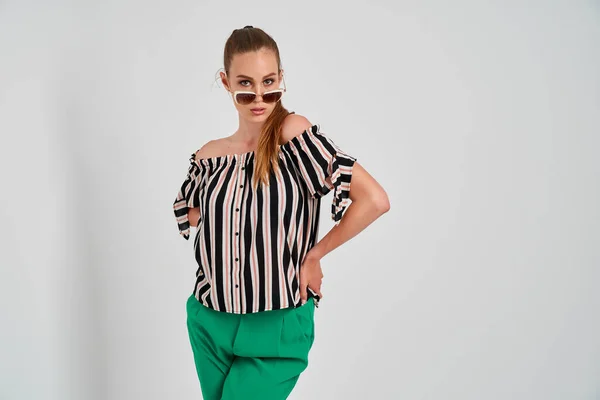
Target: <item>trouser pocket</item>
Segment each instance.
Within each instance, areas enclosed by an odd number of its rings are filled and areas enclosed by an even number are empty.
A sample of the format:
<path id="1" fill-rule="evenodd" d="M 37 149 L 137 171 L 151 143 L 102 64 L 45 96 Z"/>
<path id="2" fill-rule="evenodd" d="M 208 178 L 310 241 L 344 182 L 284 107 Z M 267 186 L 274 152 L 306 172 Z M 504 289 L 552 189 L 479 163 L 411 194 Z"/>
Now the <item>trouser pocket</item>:
<path id="1" fill-rule="evenodd" d="M 297 308 L 293 309 L 294 314 L 300 330 L 306 339 L 312 342 L 314 338 L 314 311 L 315 305 L 312 299 L 309 299 L 305 304 Z"/>

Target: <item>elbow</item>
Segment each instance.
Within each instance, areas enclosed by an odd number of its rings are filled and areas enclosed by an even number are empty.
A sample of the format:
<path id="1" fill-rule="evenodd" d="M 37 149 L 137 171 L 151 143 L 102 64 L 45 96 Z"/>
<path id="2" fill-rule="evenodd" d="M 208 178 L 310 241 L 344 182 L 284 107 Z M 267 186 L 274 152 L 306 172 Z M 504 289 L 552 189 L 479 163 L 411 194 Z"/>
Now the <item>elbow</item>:
<path id="1" fill-rule="evenodd" d="M 373 200 L 375 207 L 378 211 L 378 213 L 382 215 L 390 210 L 390 204 L 389 197 L 386 192 L 382 190 L 375 196 Z"/>

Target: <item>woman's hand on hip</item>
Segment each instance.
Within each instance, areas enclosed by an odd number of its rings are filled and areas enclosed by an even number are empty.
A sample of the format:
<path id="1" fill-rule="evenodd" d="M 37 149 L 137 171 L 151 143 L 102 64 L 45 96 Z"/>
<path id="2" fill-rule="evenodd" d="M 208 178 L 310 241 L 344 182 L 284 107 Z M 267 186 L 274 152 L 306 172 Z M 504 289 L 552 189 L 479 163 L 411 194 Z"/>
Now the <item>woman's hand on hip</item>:
<path id="1" fill-rule="evenodd" d="M 318 294 L 321 299 L 323 298 L 321 291 L 321 287 L 323 275 L 320 263 L 320 258 L 312 257 L 308 254 L 307 254 L 300 269 L 300 292 L 302 304 L 306 303 L 307 299 L 307 287 L 310 287 L 314 292 Z"/>

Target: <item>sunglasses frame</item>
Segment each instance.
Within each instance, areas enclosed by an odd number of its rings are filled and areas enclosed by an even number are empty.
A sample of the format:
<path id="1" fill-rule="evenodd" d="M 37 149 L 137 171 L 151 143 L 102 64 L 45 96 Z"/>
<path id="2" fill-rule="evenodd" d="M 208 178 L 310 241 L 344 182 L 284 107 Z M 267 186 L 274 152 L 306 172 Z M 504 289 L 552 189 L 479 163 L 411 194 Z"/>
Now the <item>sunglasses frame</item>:
<path id="1" fill-rule="evenodd" d="M 233 98 L 236 104 L 241 105 L 248 105 L 255 101 L 258 96 L 257 92 L 249 91 L 245 91 L 237 90 L 235 91 L 229 91 Z M 282 99 L 284 93 L 287 91 L 285 81 L 285 77 L 286 76 L 282 75 L 283 88 L 280 88 L 264 92 L 261 96 L 263 102 L 269 104 L 273 104 Z M 281 91 L 282 95 L 277 101 L 271 103 L 265 102 L 263 96 L 267 94 L 276 93 Z M 245 104 L 239 102 L 237 98 L 237 94 L 251 94 L 255 96 L 249 103 Z"/>

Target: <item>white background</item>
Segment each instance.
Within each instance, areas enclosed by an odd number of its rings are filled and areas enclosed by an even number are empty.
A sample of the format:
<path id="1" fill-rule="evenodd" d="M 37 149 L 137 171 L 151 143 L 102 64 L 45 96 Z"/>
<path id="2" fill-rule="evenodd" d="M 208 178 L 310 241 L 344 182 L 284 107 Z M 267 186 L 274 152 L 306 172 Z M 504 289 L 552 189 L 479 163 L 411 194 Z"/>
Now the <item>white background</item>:
<path id="1" fill-rule="evenodd" d="M 288 91 L 283 105 L 317 124 L 342 148 L 354 156 L 381 183 L 390 196 L 391 210 L 351 241 L 324 258 L 323 302 L 316 314 L 316 338 L 309 364 L 289 399 L 575 400 L 600 398 L 600 158 L 600 4 L 596 1 L 504 2 L 323 2 L 85 1 L 0 1 L 0 158 L 1 162 L 0 233 L 0 400 L 66 400 L 201 399 L 185 322 L 185 302 L 193 287 L 196 267 L 191 243 L 179 237 L 171 205 L 187 170 L 189 154 L 210 139 L 230 135 L 237 127 L 237 115 L 231 100 L 215 79 L 222 64 L 224 42 L 232 30 L 249 24 L 266 30 L 279 43 Z M 329 194 L 323 201 L 321 236 L 331 227 Z"/>

